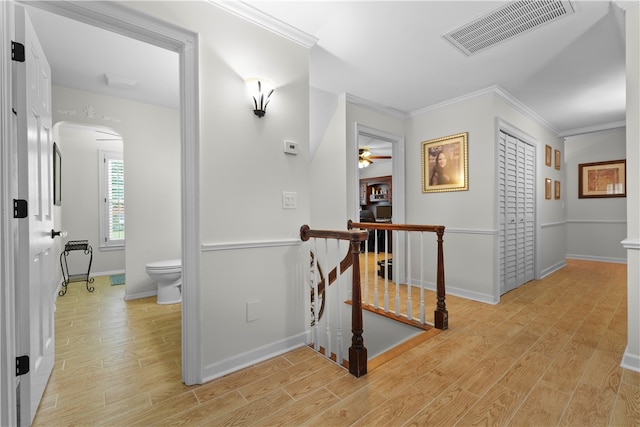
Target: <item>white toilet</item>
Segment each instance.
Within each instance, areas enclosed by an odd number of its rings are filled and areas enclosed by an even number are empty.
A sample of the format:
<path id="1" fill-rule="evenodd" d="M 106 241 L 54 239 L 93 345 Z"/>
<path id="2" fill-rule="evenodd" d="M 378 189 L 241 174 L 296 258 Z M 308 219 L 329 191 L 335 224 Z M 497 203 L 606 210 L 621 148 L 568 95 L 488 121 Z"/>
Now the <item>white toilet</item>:
<path id="1" fill-rule="evenodd" d="M 181 302 L 181 284 L 182 286 L 181 272 L 182 268 L 180 259 L 153 262 L 146 265 L 146 270 L 147 274 L 153 281 L 157 283 L 157 304 L 173 304 Z"/>

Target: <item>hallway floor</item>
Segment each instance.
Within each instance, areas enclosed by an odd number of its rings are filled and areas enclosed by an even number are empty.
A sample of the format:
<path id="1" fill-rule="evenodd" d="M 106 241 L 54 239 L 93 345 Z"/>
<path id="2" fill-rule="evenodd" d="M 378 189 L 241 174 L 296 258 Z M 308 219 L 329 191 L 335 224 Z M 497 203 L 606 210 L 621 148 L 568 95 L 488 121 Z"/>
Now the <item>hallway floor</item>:
<path id="1" fill-rule="evenodd" d="M 555 426 L 640 425 L 640 374 L 619 367 L 626 344 L 626 265 L 568 260 L 568 266 L 540 281 L 533 281 L 503 296 L 500 304 L 493 306 L 451 296 L 447 297 L 450 329 L 409 350 L 359 379 L 305 347 L 199 386 L 186 387 L 180 380 L 181 305 L 155 305 L 155 297 L 124 302 L 124 286 L 110 286 L 108 277 L 95 278 L 95 293 L 87 293 L 82 283 L 72 284 L 66 296 L 57 298 L 56 325 L 56 364 L 34 422 L 35 426 L 107 425 L 111 426 L 216 425 L 318 425 L 322 426 L 373 425 L 430 425 L 465 426 L 477 424 Z M 428 296 L 435 306 L 433 293 Z"/>

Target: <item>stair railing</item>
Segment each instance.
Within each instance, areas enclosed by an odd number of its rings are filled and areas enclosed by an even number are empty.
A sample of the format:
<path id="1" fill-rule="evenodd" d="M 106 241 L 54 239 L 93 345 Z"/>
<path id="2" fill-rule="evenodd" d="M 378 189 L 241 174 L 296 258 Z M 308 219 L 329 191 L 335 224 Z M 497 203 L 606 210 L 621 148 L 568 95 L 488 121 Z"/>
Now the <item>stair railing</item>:
<path id="1" fill-rule="evenodd" d="M 361 230 L 313 230 L 307 225 L 303 225 L 300 230 L 300 236 L 303 241 L 307 241 L 312 238 L 319 239 L 325 239 L 325 248 L 328 248 L 327 239 L 336 239 L 336 248 L 339 249 L 339 241 L 349 241 L 349 252 L 341 262 L 335 262 L 338 266 L 329 273 L 328 278 L 321 277 L 318 261 L 318 250 L 312 258 L 311 267 L 314 273 L 312 295 L 314 297 L 312 311 L 314 318 L 315 337 L 319 338 L 320 297 L 323 296 L 322 304 L 324 305 L 329 284 L 334 280 L 338 281 L 338 289 L 340 289 L 340 280 L 342 274 L 352 265 L 351 291 L 352 295 L 351 320 L 352 339 L 348 354 L 348 368 L 350 373 L 357 377 L 367 374 L 367 350 L 364 345 L 363 332 L 363 324 L 361 300 L 361 291 L 359 259 L 361 242 L 366 240 L 368 236 L 367 231 Z M 342 339 L 341 322 L 338 322 L 338 333 L 336 355 L 336 362 L 342 365 L 341 343 Z M 330 345 L 332 339 L 328 336 L 327 341 L 328 348 L 324 351 L 331 358 L 332 352 Z M 329 320 L 325 319 L 327 335 L 329 335 Z M 314 339 L 314 345 L 318 351 L 319 339 Z M 341 309 L 338 305 L 336 313 L 340 316 Z"/>
<path id="2" fill-rule="evenodd" d="M 425 317 L 424 288 L 424 277 L 423 233 L 428 232 L 437 234 L 436 307 L 434 314 L 433 326 L 437 329 L 444 330 L 448 329 L 448 312 L 446 308 L 446 301 L 443 244 L 443 238 L 445 227 L 440 225 L 422 225 L 400 224 L 365 222 L 354 222 L 349 220 L 347 226 L 348 230 L 357 229 L 374 230 L 373 236 L 368 239 L 373 239 L 372 245 L 375 255 L 375 260 L 378 264 L 384 280 L 384 288 L 383 303 L 384 309 L 380 309 L 384 313 L 390 313 L 389 306 L 389 281 L 392 273 L 396 288 L 395 297 L 395 314 L 396 318 L 400 317 L 400 293 L 398 289 L 402 281 L 407 282 L 402 285 L 407 287 L 406 320 L 412 321 L 412 291 L 411 274 L 412 270 L 411 259 L 411 235 L 419 232 L 420 238 L 420 303 L 420 324 L 427 324 Z M 400 260 L 398 255 L 398 241 L 403 241 L 406 236 L 406 253 L 405 260 Z M 374 281 L 373 300 L 374 311 L 378 310 L 378 289 L 376 276 Z M 369 304 L 368 289 L 368 266 L 365 266 L 365 304 Z M 389 259 L 391 241 L 393 242 L 396 263 Z M 370 245 L 365 243 L 364 253 L 368 254 Z M 384 252 L 383 259 L 378 261 L 378 252 Z M 381 230 L 385 233 L 380 239 L 376 230 Z M 402 277 L 405 266 L 408 272 Z M 365 256 L 365 264 L 370 257 Z M 400 232 L 407 232 L 401 237 Z"/>

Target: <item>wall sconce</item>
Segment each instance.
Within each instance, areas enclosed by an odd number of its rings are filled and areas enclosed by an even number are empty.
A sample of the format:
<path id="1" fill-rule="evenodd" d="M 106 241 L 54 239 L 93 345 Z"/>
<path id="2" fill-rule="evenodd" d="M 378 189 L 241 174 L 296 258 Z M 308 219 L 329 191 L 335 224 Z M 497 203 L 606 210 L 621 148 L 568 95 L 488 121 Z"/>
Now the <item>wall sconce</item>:
<path id="1" fill-rule="evenodd" d="M 254 114 L 260 118 L 264 116 L 266 108 L 275 89 L 273 82 L 269 80 L 261 78 L 250 78 L 245 80 L 247 88 L 252 98 L 254 107 Z"/>

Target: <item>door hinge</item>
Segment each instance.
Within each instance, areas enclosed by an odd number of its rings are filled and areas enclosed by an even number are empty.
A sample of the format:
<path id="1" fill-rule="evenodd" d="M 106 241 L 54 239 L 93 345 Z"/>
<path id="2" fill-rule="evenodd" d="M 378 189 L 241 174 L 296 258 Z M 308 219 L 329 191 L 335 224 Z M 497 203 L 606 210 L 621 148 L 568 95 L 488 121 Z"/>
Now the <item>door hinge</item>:
<path id="1" fill-rule="evenodd" d="M 16 42 L 12 41 L 11 43 L 12 53 L 12 60 L 14 61 L 21 62 L 25 62 L 25 48 L 23 44 Z"/>
<path id="2" fill-rule="evenodd" d="M 22 199 L 14 199 L 14 218 L 19 218 L 17 219 L 26 218 L 28 214 L 28 203 L 26 200 Z"/>
<path id="3" fill-rule="evenodd" d="M 22 355 L 24 356 L 20 356 L 16 357 L 16 376 L 20 376 L 28 373 L 29 371 L 29 356 L 27 355 Z"/>

